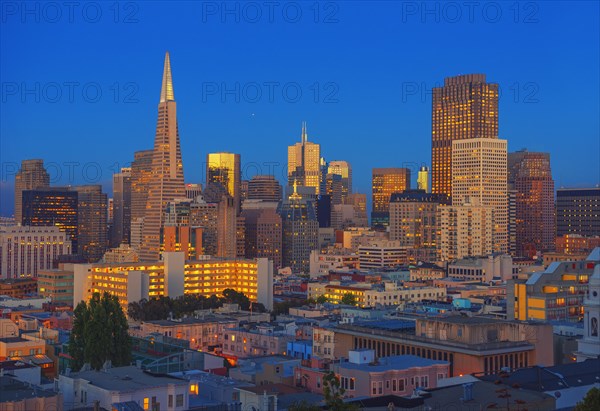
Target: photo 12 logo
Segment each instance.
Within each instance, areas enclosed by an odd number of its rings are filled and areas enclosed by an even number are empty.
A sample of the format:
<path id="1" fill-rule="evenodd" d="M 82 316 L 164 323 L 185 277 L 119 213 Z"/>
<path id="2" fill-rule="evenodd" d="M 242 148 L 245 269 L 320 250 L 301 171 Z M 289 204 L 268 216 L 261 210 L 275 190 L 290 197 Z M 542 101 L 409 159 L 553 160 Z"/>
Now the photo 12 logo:
<path id="1" fill-rule="evenodd" d="M 139 85 L 135 82 L 117 82 L 110 84 L 103 84 L 96 82 L 63 81 L 65 82 L 1 82 L 0 91 L 1 96 L 0 101 L 4 104 L 17 102 L 20 103 L 77 103 L 81 102 L 86 103 L 98 103 L 103 99 L 110 102 L 117 103 L 138 103 Z"/>
<path id="2" fill-rule="evenodd" d="M 487 1 L 483 2 L 475 1 L 402 1 L 401 6 L 401 23 L 417 22 L 424 23 L 498 23 L 502 21 L 526 24 L 534 24 L 539 22 L 539 13 L 540 7 L 538 2 L 523 2 L 519 1 L 511 2 L 505 2 Z"/>
<path id="3" fill-rule="evenodd" d="M 504 86 L 498 85 L 498 100 L 516 103 L 530 104 L 539 103 L 540 91 L 540 87 L 538 83 L 531 81 L 516 81 Z M 443 84 L 437 84 L 429 85 L 425 82 L 410 81 L 406 81 L 401 83 L 401 103 L 431 103 L 434 88 L 438 88 L 443 86 Z"/>
<path id="4" fill-rule="evenodd" d="M 44 23 L 48 24 L 65 23 L 71 24 L 80 23 L 89 23 L 94 24 L 103 21 L 109 21 L 116 23 L 132 24 L 139 22 L 140 8 L 138 2 L 132 2 L 104 1 L 100 2 L 90 1 L 1 1 L 0 6 L 0 20 L 3 24 L 8 23 L 14 23 L 27 24 L 32 23 L 39 24 Z"/>
<path id="5" fill-rule="evenodd" d="M 302 21 L 307 21 L 315 23 L 332 24 L 339 22 L 339 13 L 340 7 L 338 2 L 325 2 L 317 1 L 313 2 L 275 1 L 264 1 L 260 2 L 252 1 L 203 1 L 201 8 L 201 15 L 202 23 L 216 22 L 223 23 L 244 23 L 248 24 L 261 23 L 298 23 Z"/>
<path id="6" fill-rule="evenodd" d="M 339 84 L 330 81 L 324 82 L 314 82 L 310 84 L 303 84 L 292 81 L 288 82 L 270 81 L 262 82 L 248 82 L 244 83 L 238 82 L 202 82 L 202 103 L 212 102 L 231 103 L 257 103 L 261 102 L 276 103 L 284 102 L 287 103 L 297 103 L 301 101 L 311 101 L 315 103 L 338 103 Z"/>

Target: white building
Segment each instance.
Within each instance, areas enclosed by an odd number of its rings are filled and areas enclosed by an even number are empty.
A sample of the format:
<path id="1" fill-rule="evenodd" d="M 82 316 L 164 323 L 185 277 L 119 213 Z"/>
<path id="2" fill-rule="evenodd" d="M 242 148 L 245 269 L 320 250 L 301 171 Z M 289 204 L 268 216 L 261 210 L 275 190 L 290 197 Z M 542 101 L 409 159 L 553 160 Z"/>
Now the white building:
<path id="1" fill-rule="evenodd" d="M 97 402 L 100 408 L 108 410 L 118 409 L 118 405 L 126 403 L 135 403 L 144 410 L 183 411 L 189 409 L 189 392 L 197 392 L 197 384 L 194 388 L 191 382 L 173 377 L 155 376 L 134 366 L 124 366 L 98 371 L 92 370 L 60 375 L 58 383 L 59 391 L 63 394 L 65 410 L 70 410 L 94 406 Z"/>
<path id="2" fill-rule="evenodd" d="M 329 274 L 330 270 L 340 270 L 357 267 L 359 258 L 357 254 L 352 253 L 345 249 L 341 249 L 337 250 L 333 249 L 326 252 L 322 252 L 319 250 L 315 250 L 311 251 L 310 260 L 310 277 L 313 278 Z"/>
<path id="3" fill-rule="evenodd" d="M 387 267 L 394 267 L 406 263 L 407 259 L 407 247 L 401 246 L 399 241 L 374 241 L 369 244 L 359 246 L 358 250 L 360 269 L 365 270 Z"/>
<path id="4" fill-rule="evenodd" d="M 499 280 L 507 280 L 511 279 L 518 274 L 518 268 L 514 267 L 512 257 L 508 254 L 493 254 L 485 257 L 470 257 L 461 259 L 448 264 L 448 277 L 463 280 L 484 282 L 488 283 L 494 279 Z"/>
<path id="5" fill-rule="evenodd" d="M 587 359 L 600 357 L 600 263 L 596 264 L 592 275 L 589 280 L 588 287 L 588 293 L 587 297 L 584 301 L 584 334 L 583 339 L 578 341 L 578 350 L 575 354 L 579 363 Z M 596 248 L 587 259 L 600 261 L 600 248 Z"/>
<path id="6" fill-rule="evenodd" d="M 377 305 L 389 306 L 400 305 L 407 303 L 419 302 L 423 300 L 441 300 L 446 298 L 446 289 L 444 288 L 430 286 L 428 287 L 405 287 L 394 282 L 385 282 L 382 290 L 379 286 L 364 292 L 364 305 L 368 307 L 374 307 Z"/>
<path id="7" fill-rule="evenodd" d="M 37 276 L 38 270 L 51 269 L 54 261 L 58 256 L 72 253 L 72 246 L 71 241 L 67 234 L 60 231 L 58 227 L 51 226 L 47 227 L 41 226 L 37 227 L 31 226 L 13 226 L 9 227 L 0 227 L 0 279 L 13 278 L 19 278 L 25 276 Z"/>

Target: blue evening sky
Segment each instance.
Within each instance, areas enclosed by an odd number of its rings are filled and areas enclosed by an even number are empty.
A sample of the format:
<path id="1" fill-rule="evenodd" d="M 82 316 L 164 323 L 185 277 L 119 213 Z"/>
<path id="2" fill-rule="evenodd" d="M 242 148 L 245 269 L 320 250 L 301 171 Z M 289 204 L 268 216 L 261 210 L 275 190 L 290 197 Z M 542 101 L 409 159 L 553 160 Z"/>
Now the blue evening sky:
<path id="1" fill-rule="evenodd" d="M 412 2 L 158 2 L 79 2 L 71 7 L 68 2 L 2 2 L 0 33 L 0 161 L 2 166 L 0 215 L 12 215 L 14 172 L 22 159 L 44 158 L 56 184 L 102 183 L 110 194 L 112 172 L 132 161 L 134 151 L 152 148 L 165 50 L 170 50 L 186 182 L 204 182 L 204 159 L 208 152 L 227 151 L 241 153 L 245 179 L 259 173 L 274 172 L 283 181 L 288 145 L 300 140 L 301 121 L 307 120 L 309 140 L 320 143 L 326 160 L 348 160 L 353 166 L 355 192 L 370 193 L 371 168 L 431 164 L 431 101 L 429 90 L 451 75 L 485 72 L 488 81 L 500 83 L 500 137 L 509 140 L 509 152 L 523 148 L 550 152 L 556 186 L 588 186 L 600 183 L 599 65 L 600 13 L 598 2 Z"/>

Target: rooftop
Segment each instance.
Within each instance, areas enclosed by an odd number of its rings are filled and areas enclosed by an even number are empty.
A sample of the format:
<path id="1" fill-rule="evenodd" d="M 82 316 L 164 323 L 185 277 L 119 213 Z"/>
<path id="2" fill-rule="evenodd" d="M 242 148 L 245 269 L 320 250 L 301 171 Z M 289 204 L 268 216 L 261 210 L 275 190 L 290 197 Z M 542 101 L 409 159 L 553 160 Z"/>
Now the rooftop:
<path id="1" fill-rule="evenodd" d="M 401 355 L 399 356 L 380 357 L 375 363 L 365 364 L 357 364 L 349 362 L 345 362 L 338 365 L 340 369 L 345 369 L 366 371 L 375 372 L 381 372 L 393 370 L 403 370 L 413 368 L 419 368 L 437 365 L 448 365 L 449 363 L 445 361 L 432 360 L 410 355 Z"/>
<path id="2" fill-rule="evenodd" d="M 60 375 L 60 378 L 70 378 L 74 379 L 78 378 L 86 380 L 91 384 L 102 389 L 109 391 L 128 392 L 132 391 L 143 390 L 154 387 L 165 386 L 169 384 L 180 385 L 188 385 L 187 381 L 173 377 L 164 375 L 156 375 L 142 370 L 134 366 L 121 367 L 111 368 L 105 371 L 98 371 L 92 370 L 73 373 L 69 376 Z"/>
<path id="3" fill-rule="evenodd" d="M 58 395 L 57 393 L 50 391 L 43 390 L 38 388 L 32 387 L 11 377 L 5 376 L 0 376 L 0 403 L 15 402 L 27 399 L 41 397 L 53 397 Z"/>

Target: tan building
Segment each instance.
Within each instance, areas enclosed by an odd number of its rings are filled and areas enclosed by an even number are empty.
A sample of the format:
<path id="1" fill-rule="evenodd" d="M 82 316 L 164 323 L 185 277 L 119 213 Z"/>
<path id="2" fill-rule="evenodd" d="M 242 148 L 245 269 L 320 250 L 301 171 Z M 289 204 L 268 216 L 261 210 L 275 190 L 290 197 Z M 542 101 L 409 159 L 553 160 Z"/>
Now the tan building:
<path id="1" fill-rule="evenodd" d="M 493 251 L 507 253 L 508 249 L 508 204 L 507 171 L 507 141 L 495 138 L 472 138 L 464 140 L 457 140 L 452 142 L 452 204 L 459 206 L 468 201 L 478 200 L 480 205 L 493 208 Z"/>
<path id="2" fill-rule="evenodd" d="M 50 178 L 48 172 L 44 169 L 43 160 L 39 159 L 34 159 L 30 160 L 23 160 L 21 163 L 21 167 L 15 176 L 15 205 L 14 212 L 16 224 L 22 224 L 22 192 L 26 190 L 34 190 L 40 188 L 48 188 L 50 184 Z"/>
<path id="3" fill-rule="evenodd" d="M 481 317 L 467 317 L 455 315 L 445 317 L 416 319 L 416 328 L 414 334 L 402 331 L 394 331 L 354 324 L 341 324 L 331 329 L 334 333 L 334 358 L 346 357 L 348 350 L 364 348 L 375 350 L 376 357 L 399 355 L 414 355 L 425 358 L 450 362 L 449 377 L 477 373 L 493 374 L 505 367 L 513 369 L 529 367 L 538 364 L 546 366 L 554 365 L 553 346 L 547 342 L 552 340 L 553 330 L 551 324 L 536 322 L 507 321 Z"/>
<path id="4" fill-rule="evenodd" d="M 482 74 L 468 74 L 445 78 L 443 87 L 433 87 L 432 108 L 432 193 L 452 196 L 452 175 L 453 171 L 452 148 L 452 142 L 456 140 L 479 138 L 498 138 L 498 108 L 499 88 L 498 84 L 486 82 L 486 76 Z"/>
<path id="5" fill-rule="evenodd" d="M 60 264 L 59 269 L 47 270 L 41 270 L 38 274 L 38 292 L 41 297 L 50 298 L 52 303 L 64 303 L 73 306 L 74 284 L 74 277 L 73 264 Z"/>
<path id="6" fill-rule="evenodd" d="M 321 161 L 320 145 L 315 143 L 309 142 L 307 138 L 306 123 L 302 124 L 301 142 L 288 147 L 288 185 L 292 186 L 295 181 L 298 186 L 313 187 L 316 195 L 320 194 L 321 172 L 320 159 Z"/>
<path id="7" fill-rule="evenodd" d="M 13 298 L 24 298 L 28 294 L 37 294 L 38 282 L 35 278 L 16 278 L 14 279 L 6 279 L 0 280 L 0 296 L 7 296 Z"/>
<path id="8" fill-rule="evenodd" d="M 143 222 L 145 216 L 146 204 L 149 182 L 152 177 L 152 164 L 153 150 L 146 150 L 142 151 L 138 151 L 134 153 L 134 160 L 131 165 L 131 180 L 130 185 L 131 195 L 130 245 L 137 250 L 140 249 L 142 241 Z"/>
<path id="9" fill-rule="evenodd" d="M 248 182 L 248 190 L 247 199 L 252 200 L 258 200 L 276 202 L 281 201 L 282 197 L 282 187 L 273 175 L 254 175 Z"/>
<path id="10" fill-rule="evenodd" d="M 387 226 L 389 223 L 389 206 L 392 193 L 400 193 L 410 188 L 411 180 L 411 174 L 409 168 L 374 168 L 372 171 L 372 226 Z"/>
<path id="11" fill-rule="evenodd" d="M 276 209 L 277 203 L 265 203 L 272 205 L 260 208 L 248 209 L 244 209 L 241 214 L 245 225 L 245 233 L 244 237 L 245 243 L 245 254 L 246 258 L 267 258 L 272 259 L 275 269 L 281 268 L 282 262 L 282 220 Z"/>
<path id="12" fill-rule="evenodd" d="M 359 264 L 360 270 L 365 270 L 389 267 L 395 267 L 403 264 L 407 262 L 407 247 L 401 245 L 399 241 L 377 241 L 377 240 L 358 246 Z"/>
<path id="13" fill-rule="evenodd" d="M 390 240 L 399 241 L 401 246 L 407 246 L 413 248 L 435 248 L 437 244 L 437 232 L 436 217 L 438 206 L 444 199 L 440 196 L 426 193 L 422 190 L 409 190 L 402 193 L 396 193 L 391 196 L 390 209 L 390 222 L 389 229 Z"/>
<path id="14" fill-rule="evenodd" d="M 139 259 L 137 251 L 131 246 L 126 244 L 120 244 L 119 247 L 110 249 L 105 253 L 103 257 L 102 262 L 109 263 L 137 262 Z"/>
<path id="15" fill-rule="evenodd" d="M 458 206 L 438 206 L 438 215 L 439 235 L 437 244 L 438 250 L 439 261 L 449 261 L 470 256 L 479 256 L 491 254 L 493 250 L 493 208 L 480 206 L 475 198 L 468 203 Z"/>
<path id="16" fill-rule="evenodd" d="M 347 198 L 349 194 L 352 194 L 352 169 L 350 163 L 346 161 L 338 161 L 334 160 L 329 162 L 327 172 L 328 174 L 339 175 L 341 178 L 342 189 L 341 193 L 342 201 L 343 201 Z"/>
<path id="17" fill-rule="evenodd" d="M 177 122 L 177 111 L 175 102 L 169 53 L 167 51 L 165 58 L 160 100 L 158 107 L 158 116 L 152 162 L 152 173 L 148 185 L 147 200 L 143 226 L 143 230 L 140 257 L 140 261 L 156 261 L 159 257 L 161 240 L 160 235 L 164 220 L 164 211 L 167 203 L 177 198 L 185 198 L 185 187 L 181 152 Z"/>

